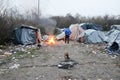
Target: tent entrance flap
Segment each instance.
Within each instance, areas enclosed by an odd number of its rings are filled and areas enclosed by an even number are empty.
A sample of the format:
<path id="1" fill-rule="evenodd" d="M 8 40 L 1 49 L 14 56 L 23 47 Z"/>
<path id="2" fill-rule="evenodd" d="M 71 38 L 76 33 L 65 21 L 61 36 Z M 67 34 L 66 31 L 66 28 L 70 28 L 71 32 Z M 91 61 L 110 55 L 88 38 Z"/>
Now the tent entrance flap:
<path id="1" fill-rule="evenodd" d="M 114 42 L 113 43 L 110 47 L 109 50 L 111 51 L 115 51 L 119 50 L 119 46 L 118 43 Z"/>

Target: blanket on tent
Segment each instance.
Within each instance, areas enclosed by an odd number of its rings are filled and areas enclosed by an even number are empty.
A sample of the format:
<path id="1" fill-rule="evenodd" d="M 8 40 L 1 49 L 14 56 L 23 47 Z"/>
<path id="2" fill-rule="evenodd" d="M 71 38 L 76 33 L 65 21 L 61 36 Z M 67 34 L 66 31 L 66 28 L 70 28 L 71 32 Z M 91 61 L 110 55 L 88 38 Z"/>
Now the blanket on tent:
<path id="1" fill-rule="evenodd" d="M 83 34 L 82 34 L 84 31 L 80 26 L 79 24 L 71 24 L 69 27 L 70 31 L 71 29 L 70 40 L 77 40 L 79 37 L 80 35 L 82 38 Z M 62 33 L 56 36 L 56 39 L 60 40 L 58 39 L 63 39 L 65 36 L 65 32 L 62 32 Z"/>

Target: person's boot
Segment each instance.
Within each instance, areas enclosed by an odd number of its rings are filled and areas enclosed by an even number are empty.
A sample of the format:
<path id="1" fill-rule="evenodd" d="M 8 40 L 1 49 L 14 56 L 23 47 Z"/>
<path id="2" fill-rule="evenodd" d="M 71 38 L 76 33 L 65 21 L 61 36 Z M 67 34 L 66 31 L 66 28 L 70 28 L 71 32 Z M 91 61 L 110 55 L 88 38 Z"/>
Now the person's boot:
<path id="1" fill-rule="evenodd" d="M 40 44 L 38 44 L 37 47 L 40 48 L 43 46 Z"/>

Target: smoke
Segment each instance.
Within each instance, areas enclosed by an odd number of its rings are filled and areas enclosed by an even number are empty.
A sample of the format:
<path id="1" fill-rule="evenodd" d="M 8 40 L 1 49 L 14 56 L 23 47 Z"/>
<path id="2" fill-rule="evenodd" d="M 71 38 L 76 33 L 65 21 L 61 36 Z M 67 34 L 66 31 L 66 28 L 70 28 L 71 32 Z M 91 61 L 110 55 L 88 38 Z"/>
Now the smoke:
<path id="1" fill-rule="evenodd" d="M 44 25 L 45 31 L 46 29 L 46 33 L 51 34 L 53 34 L 55 27 L 57 23 L 55 20 L 48 18 L 42 18 L 41 20 L 40 18 L 40 23 L 43 27 Z"/>
<path id="2" fill-rule="evenodd" d="M 32 14 L 32 15 L 34 22 L 45 28 L 46 33 L 49 34 L 53 34 L 55 28 L 57 23 L 56 20 L 49 18 L 42 17 L 42 14 L 38 15 L 37 13 L 33 11 Z"/>

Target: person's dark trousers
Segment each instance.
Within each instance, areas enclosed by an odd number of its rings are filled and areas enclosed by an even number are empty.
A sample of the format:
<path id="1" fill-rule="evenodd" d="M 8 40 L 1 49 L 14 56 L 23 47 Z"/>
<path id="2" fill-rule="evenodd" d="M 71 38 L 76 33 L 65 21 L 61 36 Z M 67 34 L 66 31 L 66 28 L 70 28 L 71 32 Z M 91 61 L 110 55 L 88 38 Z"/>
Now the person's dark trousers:
<path id="1" fill-rule="evenodd" d="M 68 43 L 69 45 L 69 35 L 65 35 L 65 43 Z"/>

